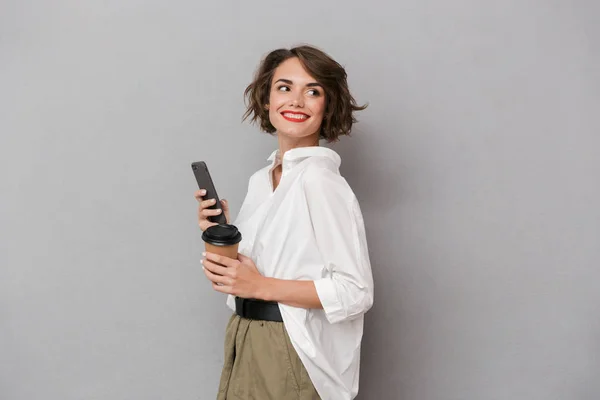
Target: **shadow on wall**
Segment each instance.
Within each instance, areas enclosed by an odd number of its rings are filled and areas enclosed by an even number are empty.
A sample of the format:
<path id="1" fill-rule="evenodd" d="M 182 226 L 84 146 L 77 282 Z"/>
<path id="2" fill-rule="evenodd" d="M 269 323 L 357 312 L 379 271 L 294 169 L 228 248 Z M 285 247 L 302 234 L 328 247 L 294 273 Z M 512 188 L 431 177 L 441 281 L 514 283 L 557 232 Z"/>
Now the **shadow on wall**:
<path id="1" fill-rule="evenodd" d="M 339 142 L 328 146 L 338 152 L 343 160 L 340 169 L 342 174 L 350 184 L 358 199 L 363 213 L 380 214 L 386 210 L 391 210 L 402 201 L 402 182 L 397 178 L 401 175 L 399 157 L 395 160 L 387 160 L 382 157 L 388 151 L 382 151 L 382 147 L 386 145 L 383 131 L 376 136 L 371 136 L 370 132 L 376 131 L 365 124 L 361 122 L 361 129 L 354 129 L 351 137 L 342 137 Z"/>

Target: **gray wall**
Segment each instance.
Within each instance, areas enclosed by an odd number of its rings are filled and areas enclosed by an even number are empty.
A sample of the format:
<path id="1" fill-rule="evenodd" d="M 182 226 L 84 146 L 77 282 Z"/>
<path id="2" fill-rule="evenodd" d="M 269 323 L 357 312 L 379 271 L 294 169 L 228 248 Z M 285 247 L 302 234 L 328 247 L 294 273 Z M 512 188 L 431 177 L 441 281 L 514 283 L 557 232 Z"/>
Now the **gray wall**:
<path id="1" fill-rule="evenodd" d="M 277 141 L 241 121 L 243 91 L 262 55 L 273 48 L 306 42 L 321 46 L 347 67 L 351 87 L 358 101 L 370 103 L 352 137 L 333 146 L 343 158 L 342 170 L 359 197 L 366 221 L 376 285 L 375 306 L 366 318 L 360 399 L 447 400 L 579 400 L 600 398 L 600 244 L 599 77 L 600 9 L 596 1 L 367 1 L 242 2 L 154 1 L 3 1 L 0 5 L 0 227 L 0 396 L 1 400 L 142 399 L 213 399 L 222 363 L 222 336 L 229 314 L 221 295 L 212 291 L 200 270 L 201 243 L 196 221 L 195 185 L 189 163 L 203 158 L 209 162 L 220 191 L 238 210 L 251 172 L 262 166 Z"/>

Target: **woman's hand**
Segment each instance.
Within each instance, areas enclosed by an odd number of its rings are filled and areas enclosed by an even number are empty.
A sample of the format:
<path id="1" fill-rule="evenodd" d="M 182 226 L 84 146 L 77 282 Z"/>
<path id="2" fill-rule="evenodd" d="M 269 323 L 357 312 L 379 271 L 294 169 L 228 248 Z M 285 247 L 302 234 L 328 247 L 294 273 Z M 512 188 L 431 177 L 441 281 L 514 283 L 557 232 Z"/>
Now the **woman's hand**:
<path id="1" fill-rule="evenodd" d="M 220 292 L 244 298 L 257 298 L 265 279 L 260 273 L 251 258 L 239 254 L 237 260 L 207 252 L 202 254 L 206 256 L 202 261 L 204 271 L 206 276 L 212 283 L 213 289 Z"/>
<path id="2" fill-rule="evenodd" d="M 210 227 L 218 224 L 213 222 L 208 219 L 209 216 L 214 216 L 218 215 L 224 211 L 227 223 L 230 223 L 230 218 L 229 207 L 228 203 L 226 199 L 221 200 L 221 209 L 209 209 L 209 207 L 215 204 L 216 200 L 214 199 L 208 199 L 204 200 L 203 196 L 207 195 L 206 194 L 206 190 L 200 189 L 194 193 L 194 196 L 199 203 L 198 210 L 198 223 L 202 231 L 204 231 Z"/>

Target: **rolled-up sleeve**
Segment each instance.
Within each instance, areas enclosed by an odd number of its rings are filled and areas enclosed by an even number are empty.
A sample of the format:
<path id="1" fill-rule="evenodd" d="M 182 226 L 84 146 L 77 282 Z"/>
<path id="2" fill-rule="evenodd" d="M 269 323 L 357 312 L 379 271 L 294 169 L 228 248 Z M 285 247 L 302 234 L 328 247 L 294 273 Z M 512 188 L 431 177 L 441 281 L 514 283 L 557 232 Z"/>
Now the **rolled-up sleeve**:
<path id="1" fill-rule="evenodd" d="M 374 288 L 363 217 L 357 200 L 344 178 L 327 170 L 323 170 L 321 175 L 304 183 L 304 189 L 316 241 L 323 263 L 321 278 L 313 281 L 327 319 L 331 324 L 351 320 L 363 314 L 370 309 L 373 303 Z"/>

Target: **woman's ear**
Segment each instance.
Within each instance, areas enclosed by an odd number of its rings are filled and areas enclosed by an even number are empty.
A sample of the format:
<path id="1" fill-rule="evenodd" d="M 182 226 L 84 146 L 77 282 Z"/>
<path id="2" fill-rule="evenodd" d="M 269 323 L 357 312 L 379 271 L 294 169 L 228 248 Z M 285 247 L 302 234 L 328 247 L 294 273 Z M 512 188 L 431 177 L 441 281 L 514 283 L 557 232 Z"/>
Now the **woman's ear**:
<path id="1" fill-rule="evenodd" d="M 269 104 L 265 104 L 264 107 L 265 110 L 269 110 Z"/>

